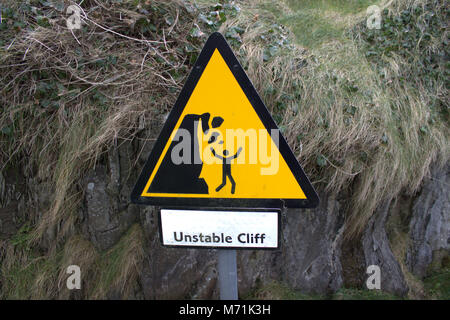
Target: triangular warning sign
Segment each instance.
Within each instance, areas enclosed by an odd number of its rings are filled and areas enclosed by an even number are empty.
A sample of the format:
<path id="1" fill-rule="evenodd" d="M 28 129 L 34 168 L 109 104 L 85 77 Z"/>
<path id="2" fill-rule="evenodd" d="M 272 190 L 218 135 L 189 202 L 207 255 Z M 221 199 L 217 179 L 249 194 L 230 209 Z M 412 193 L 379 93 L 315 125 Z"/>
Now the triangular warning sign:
<path id="1" fill-rule="evenodd" d="M 220 33 L 213 33 L 207 41 L 163 128 L 131 195 L 132 202 L 152 205 L 205 207 L 257 207 L 261 208 L 298 207 L 316 207 L 319 200 L 315 191 L 246 74 L 223 37 Z"/>

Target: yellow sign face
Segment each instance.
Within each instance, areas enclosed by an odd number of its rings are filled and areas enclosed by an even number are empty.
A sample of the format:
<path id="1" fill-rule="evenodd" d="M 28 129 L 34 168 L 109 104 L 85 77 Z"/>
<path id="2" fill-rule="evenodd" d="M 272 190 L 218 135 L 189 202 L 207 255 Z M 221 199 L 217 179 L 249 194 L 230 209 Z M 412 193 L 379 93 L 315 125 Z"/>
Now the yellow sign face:
<path id="1" fill-rule="evenodd" d="M 297 207 L 310 207 L 317 204 L 318 198 L 307 178 L 244 72 L 221 35 L 216 33 L 211 36 L 201 54 L 159 138 L 132 194 L 133 201 L 138 203 L 159 204 L 219 206 L 244 206 L 267 205 L 273 207 L 280 204 Z"/>

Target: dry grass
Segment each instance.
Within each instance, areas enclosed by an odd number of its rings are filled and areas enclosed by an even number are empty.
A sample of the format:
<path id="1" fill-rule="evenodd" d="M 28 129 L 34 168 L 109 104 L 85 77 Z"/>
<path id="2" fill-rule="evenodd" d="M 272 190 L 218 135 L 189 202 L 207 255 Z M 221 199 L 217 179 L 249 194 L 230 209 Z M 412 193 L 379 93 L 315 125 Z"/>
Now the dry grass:
<path id="1" fill-rule="evenodd" d="M 357 30 L 354 36 L 336 37 L 306 51 L 296 47 L 279 54 L 267 63 L 261 64 L 264 47 L 258 46 L 258 39 L 262 28 L 247 22 L 258 12 L 260 19 L 284 20 L 278 16 L 285 11 L 292 16 L 292 11 L 284 9 L 282 5 L 270 7 L 265 16 L 259 12 L 268 2 L 263 1 L 246 10 L 240 21 L 246 21 L 249 32 L 244 34 L 243 55 L 249 60 L 248 72 L 272 113 L 276 113 L 279 102 L 283 102 L 283 120 L 279 123 L 287 140 L 316 186 L 320 186 L 334 192 L 347 194 L 350 202 L 345 205 L 347 213 L 347 237 L 355 236 L 362 231 L 378 204 L 387 198 L 394 198 L 401 193 L 412 194 L 417 191 L 423 178 L 428 175 L 431 163 L 441 165 L 449 159 L 449 136 L 448 123 L 445 118 L 436 119 L 430 110 L 437 97 L 445 101 L 449 93 L 440 82 L 427 82 L 421 79 L 419 67 L 412 65 L 401 56 L 383 57 L 385 63 L 381 70 L 367 58 Z M 394 14 L 411 6 L 413 2 L 397 1 L 390 14 Z M 364 25 L 365 17 L 361 14 L 359 19 L 353 19 L 353 27 Z M 267 88 L 276 88 L 275 94 L 265 94 Z M 405 70 L 409 70 L 408 81 L 404 81 Z M 348 20 L 344 18 L 347 29 Z M 417 56 L 423 54 L 417 50 Z M 426 135 L 422 130 L 426 126 Z"/>
<path id="2" fill-rule="evenodd" d="M 125 299 L 130 298 L 134 293 L 144 257 L 143 231 L 140 226 L 134 224 L 115 246 L 103 253 L 99 253 L 90 242 L 79 236 L 71 237 L 62 249 L 55 251 L 51 251 L 44 255 L 39 255 L 35 249 L 31 249 L 29 240 L 18 241 L 4 246 L 4 262 L 1 266 L 2 282 L 2 289 L 0 298 L 5 299 L 70 299 L 84 296 L 93 299 L 106 299 L 109 295 L 118 294 Z M 82 283 L 80 291 L 71 291 L 66 288 L 67 275 L 66 270 L 69 265 L 76 265 L 80 267 Z"/>
<path id="3" fill-rule="evenodd" d="M 74 217 L 71 218 L 81 199 L 81 190 L 76 186 L 86 169 L 94 166 L 105 150 L 120 140 L 131 140 L 139 130 L 139 120 L 150 120 L 154 114 L 167 111 L 174 99 L 173 91 L 179 89 L 185 67 L 185 58 L 176 49 L 184 45 L 190 25 L 184 21 L 192 18 L 178 2 L 153 2 L 153 8 L 164 8 L 157 23 L 163 23 L 165 15 L 173 17 L 175 22 L 170 26 L 166 25 L 162 35 L 143 35 L 135 30 L 135 22 L 146 16 L 109 3 L 90 1 L 84 8 L 84 29 L 72 33 L 65 27 L 63 18 L 50 22 L 50 27 L 37 27 L 33 30 L 24 30 L 17 35 L 11 45 L 1 49 L 0 64 L 3 87 L 0 92 L 0 103 L 6 109 L 0 116 L 0 127 L 12 129 L 12 137 L 2 135 L 1 170 L 13 165 L 22 165 L 27 176 L 37 176 L 40 180 L 51 179 L 56 187 L 52 207 L 39 218 L 35 236 L 37 241 L 51 228 L 62 239 L 70 235 L 73 230 Z M 175 80 L 173 76 L 177 71 L 181 75 Z M 43 83 L 49 88 L 41 88 Z"/>
<path id="4" fill-rule="evenodd" d="M 83 278 L 83 296 L 98 299 L 106 298 L 112 289 L 131 296 L 143 255 L 142 230 L 136 226 L 132 227 L 124 238 L 109 251 L 99 254 L 88 241 L 79 236 L 78 211 L 84 194 L 80 182 L 86 170 L 95 166 L 110 147 L 133 139 L 156 114 L 166 113 L 173 103 L 187 70 L 188 62 L 184 51 L 179 49 L 190 43 L 187 39 L 194 18 L 180 1 L 153 1 L 145 8 L 154 10 L 150 20 L 145 20 L 145 16 L 132 9 L 132 2 L 121 5 L 107 1 L 84 1 L 83 29 L 72 32 L 65 27 L 64 15 L 56 12 L 57 18 L 50 20 L 48 26 L 37 26 L 27 10 L 22 11 L 21 3 L 11 2 L 10 6 L 15 8 L 24 21 L 29 21 L 35 27 L 2 34 L 9 42 L 0 48 L 0 80 L 3 85 L 0 91 L 0 128 L 4 134 L 0 134 L 0 172 L 12 167 L 21 167 L 25 176 L 34 177 L 39 181 L 51 181 L 54 191 L 50 207 L 42 212 L 29 209 L 25 218 L 33 224 L 20 245 L 9 243 L 2 255 L 2 294 L 2 298 L 73 298 L 65 288 L 66 266 L 74 262 L 89 276 Z M 137 22 L 149 25 L 154 23 L 162 31 L 157 33 L 138 29 Z M 51 241 L 48 252 L 39 252 L 39 245 Z M 173 18 L 170 25 L 165 22 L 167 18 Z M 44 8 L 47 15 L 53 9 Z"/>
<path id="5" fill-rule="evenodd" d="M 132 297 L 136 288 L 136 283 L 140 274 L 145 256 L 144 249 L 144 238 L 142 228 L 138 225 L 133 225 L 124 237 L 112 248 L 102 255 L 97 265 L 98 271 L 98 278 L 93 279 L 91 285 L 93 288 L 89 296 L 90 299 L 105 299 L 110 294 L 120 295 L 124 299 L 128 299 Z"/>
<path id="6" fill-rule="evenodd" d="M 82 279 L 81 288 L 82 292 L 89 292 L 94 284 L 93 280 L 99 276 L 99 270 L 97 270 L 97 262 L 100 258 L 100 255 L 91 242 L 78 235 L 69 239 L 64 246 L 62 259 L 60 263 L 61 267 L 56 283 L 57 283 L 57 292 L 59 292 L 58 299 L 67 299 L 71 298 L 71 291 L 67 289 L 66 284 L 67 278 L 68 276 L 66 272 L 68 266 L 72 265 L 76 265 L 80 267 Z"/>

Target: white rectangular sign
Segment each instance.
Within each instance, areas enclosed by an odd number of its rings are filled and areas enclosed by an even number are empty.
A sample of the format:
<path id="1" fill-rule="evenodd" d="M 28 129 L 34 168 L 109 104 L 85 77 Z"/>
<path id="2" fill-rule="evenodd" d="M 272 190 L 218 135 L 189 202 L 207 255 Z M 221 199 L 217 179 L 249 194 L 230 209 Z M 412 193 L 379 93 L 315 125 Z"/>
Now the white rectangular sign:
<path id="1" fill-rule="evenodd" d="M 162 239 L 163 245 L 173 246 L 241 248 L 278 248 L 278 211 L 215 211 L 183 210 L 161 209 L 160 219 Z"/>

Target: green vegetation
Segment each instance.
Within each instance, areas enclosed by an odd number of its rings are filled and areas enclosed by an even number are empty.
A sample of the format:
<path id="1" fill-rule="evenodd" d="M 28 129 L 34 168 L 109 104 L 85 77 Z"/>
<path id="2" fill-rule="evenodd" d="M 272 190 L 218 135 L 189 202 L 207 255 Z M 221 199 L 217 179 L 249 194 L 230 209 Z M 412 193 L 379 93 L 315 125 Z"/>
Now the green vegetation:
<path id="1" fill-rule="evenodd" d="M 375 208 L 387 196 L 394 197 L 401 192 L 414 193 L 427 173 L 430 163 L 437 160 L 444 162 L 448 159 L 448 90 L 446 84 L 448 75 L 446 38 L 443 32 L 449 14 L 442 1 L 424 1 L 420 4 L 406 1 L 399 1 L 382 11 L 381 30 L 369 30 L 366 25 L 365 9 L 358 12 L 357 8 L 364 8 L 365 2 L 359 2 L 361 6 L 354 6 L 352 1 L 347 1 L 348 6 L 334 7 L 331 1 L 296 1 L 288 2 L 289 6 L 263 5 L 276 19 L 291 28 L 299 44 L 309 50 L 297 55 L 304 57 L 303 67 L 296 72 L 287 67 L 291 72 L 281 82 L 284 86 L 278 96 L 290 96 L 295 98 L 286 102 L 282 126 L 286 128 L 286 135 L 292 147 L 305 155 L 303 164 L 311 170 L 309 174 L 320 179 L 327 189 L 340 192 L 353 183 L 352 202 L 348 209 L 347 238 L 362 231 Z M 310 27 L 297 25 L 310 22 L 300 16 L 311 11 Z M 300 15 L 298 19 L 290 18 Z"/>
<path id="2" fill-rule="evenodd" d="M 450 300 L 450 268 L 446 268 L 439 272 L 436 272 L 424 279 L 424 285 L 428 295 L 429 296 L 434 299 Z"/>
<path id="3" fill-rule="evenodd" d="M 74 236 L 67 241 L 64 247 L 48 254 L 43 254 L 32 248 L 32 243 L 27 241 L 29 234 L 23 230 L 19 231 L 19 235 L 13 238 L 11 245 L 6 248 L 6 255 L 0 269 L 1 288 L 0 299 L 69 299 L 73 293 L 66 288 L 66 270 L 68 266 L 76 264 L 83 270 L 82 287 L 88 298 L 103 299 L 113 292 L 119 292 L 125 298 L 133 295 L 138 275 L 143 259 L 143 236 L 141 227 L 134 224 L 112 249 L 99 253 L 90 242 L 79 236 Z"/>
<path id="4" fill-rule="evenodd" d="M 335 293 L 332 297 L 333 300 L 399 300 L 400 298 L 388 293 L 379 290 L 355 289 L 350 289 L 342 288 Z"/>
<path id="5" fill-rule="evenodd" d="M 287 3 L 292 9 L 296 11 L 309 10 L 319 10 L 323 12 L 330 11 L 334 11 L 339 12 L 345 14 L 354 14 L 359 13 L 366 10 L 369 6 L 374 5 L 379 3 L 381 1 L 363 0 L 288 0 Z"/>
<path id="6" fill-rule="evenodd" d="M 385 292 L 378 290 L 356 289 L 342 288 L 335 293 L 328 296 L 323 296 L 307 294 L 297 290 L 294 290 L 285 284 L 275 281 L 273 281 L 266 285 L 253 291 L 243 299 L 282 300 L 320 300 L 324 299 L 339 300 L 398 300 L 399 298 Z"/>
<path id="7" fill-rule="evenodd" d="M 349 27 L 353 25 L 365 15 L 365 10 L 371 5 L 379 4 L 379 1 L 353 0 L 330 1 L 332 0 L 302 0 L 300 1 L 287 1 L 284 10 L 277 9 L 273 4 L 266 5 L 265 8 L 273 12 L 282 24 L 289 26 L 293 32 L 297 43 L 307 48 L 318 48 L 325 42 L 343 38 Z"/>
<path id="8" fill-rule="evenodd" d="M 268 284 L 254 290 L 242 299 L 283 300 L 320 300 L 324 299 L 339 300 L 401 300 L 401 298 L 380 290 L 374 290 L 350 288 L 340 288 L 337 292 L 327 296 L 314 295 L 302 293 L 301 291 L 295 290 L 283 283 L 275 281 L 273 281 Z M 425 290 L 421 299 L 435 299 L 448 300 L 450 296 L 450 269 L 443 269 L 442 271 L 435 273 L 424 279 Z M 415 297 L 411 299 L 417 299 Z"/>
<path id="9" fill-rule="evenodd" d="M 32 246 L 31 239 L 31 229 L 29 224 L 25 223 L 15 236 L 12 238 L 9 246 L 3 246 L 4 254 L 4 261 L 0 266 L 1 285 L 0 299 L 37 299 L 50 296 L 55 292 L 53 277 L 60 272 L 60 264 L 62 256 L 62 251 L 58 250 L 48 255 L 41 255 L 38 249 Z"/>
<path id="10" fill-rule="evenodd" d="M 133 225 L 130 229 L 121 239 L 116 245 L 106 252 L 101 254 L 97 263 L 96 267 L 99 278 L 92 281 L 93 285 L 89 285 L 93 287 L 90 297 L 96 299 L 106 297 L 111 292 L 118 292 L 121 296 L 129 298 L 134 292 L 135 286 L 139 275 L 144 257 L 143 240 L 143 236 L 142 229 L 137 225 Z"/>
<path id="11" fill-rule="evenodd" d="M 275 281 L 273 281 L 268 284 L 249 293 L 250 294 L 242 299 L 280 300 L 320 300 L 325 298 L 317 295 L 310 295 L 302 293 L 299 291 L 293 290 L 285 284 Z"/>

